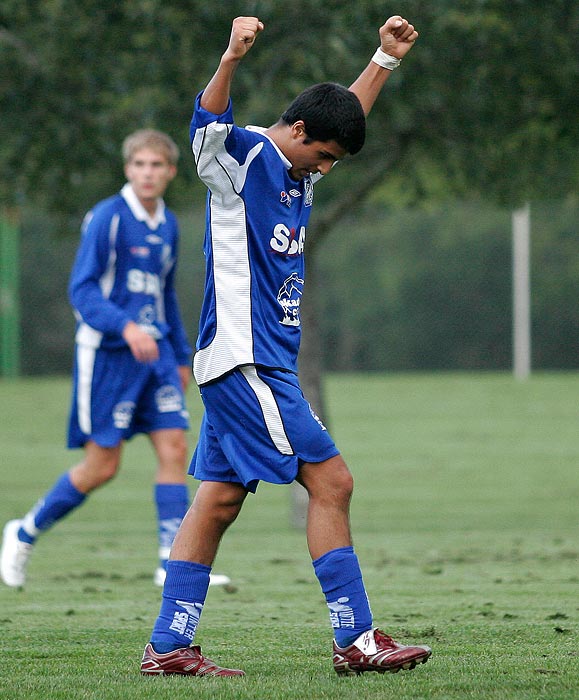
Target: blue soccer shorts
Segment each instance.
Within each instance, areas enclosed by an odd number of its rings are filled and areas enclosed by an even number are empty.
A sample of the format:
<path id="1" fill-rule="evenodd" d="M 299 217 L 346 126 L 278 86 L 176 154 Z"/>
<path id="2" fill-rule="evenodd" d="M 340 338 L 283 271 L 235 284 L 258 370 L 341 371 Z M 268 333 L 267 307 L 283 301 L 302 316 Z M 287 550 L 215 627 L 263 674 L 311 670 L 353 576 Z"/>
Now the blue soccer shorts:
<path id="1" fill-rule="evenodd" d="M 69 421 L 68 448 L 83 447 L 87 441 L 92 440 L 102 447 L 113 447 L 139 433 L 148 433 L 163 429 L 188 429 L 189 423 L 179 374 L 173 350 L 168 341 L 159 340 L 160 360 L 151 364 L 140 363 L 134 359 L 129 349 L 107 350 L 80 345 L 76 345 L 74 367 L 72 401 Z"/>
<path id="2" fill-rule="evenodd" d="M 293 373 L 246 366 L 238 369 L 217 381 L 201 387 L 201 394 L 205 408 L 198 443 L 188 472 L 199 480 L 239 483 L 254 493 L 260 480 L 277 484 L 287 484 L 295 480 L 300 464 L 321 462 L 340 454 L 334 442 L 302 393 L 297 376 Z"/>

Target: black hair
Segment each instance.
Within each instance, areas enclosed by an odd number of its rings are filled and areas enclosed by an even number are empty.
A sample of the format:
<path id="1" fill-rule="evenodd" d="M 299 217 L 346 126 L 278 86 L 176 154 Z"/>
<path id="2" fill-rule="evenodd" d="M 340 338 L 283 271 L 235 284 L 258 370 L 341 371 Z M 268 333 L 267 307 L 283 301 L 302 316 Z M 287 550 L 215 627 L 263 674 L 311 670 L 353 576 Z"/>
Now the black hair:
<path id="1" fill-rule="evenodd" d="M 356 95 L 343 86 L 335 83 L 319 83 L 308 88 L 298 95 L 282 115 L 281 120 L 290 126 L 301 119 L 304 123 L 306 134 L 310 139 L 323 142 L 332 140 L 336 142 L 350 154 L 355 154 L 362 148 L 365 138 L 365 127 L 366 121 L 362 106 Z"/>

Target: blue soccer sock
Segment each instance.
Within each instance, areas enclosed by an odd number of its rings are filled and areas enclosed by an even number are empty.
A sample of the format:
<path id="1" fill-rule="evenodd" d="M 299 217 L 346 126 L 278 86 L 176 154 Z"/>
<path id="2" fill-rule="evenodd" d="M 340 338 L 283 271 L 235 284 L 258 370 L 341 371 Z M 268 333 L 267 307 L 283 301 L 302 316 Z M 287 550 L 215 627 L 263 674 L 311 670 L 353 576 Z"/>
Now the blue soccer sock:
<path id="1" fill-rule="evenodd" d="M 372 615 L 368 599 L 363 582 L 362 575 L 357 557 L 352 547 L 342 547 L 328 552 L 312 562 L 330 611 L 330 620 L 334 631 L 336 642 L 340 647 L 345 647 L 351 644 L 364 632 L 372 628 Z"/>
<path id="2" fill-rule="evenodd" d="M 79 491 L 71 482 L 69 472 L 65 472 L 56 482 L 50 491 L 46 493 L 24 517 L 18 534 L 19 540 L 33 544 L 41 533 L 47 530 L 73 510 L 82 504 L 86 498 L 86 494 Z"/>
<path id="3" fill-rule="evenodd" d="M 154 499 L 157 511 L 158 525 L 159 557 L 161 567 L 166 569 L 171 547 L 176 534 L 189 506 L 189 496 L 187 486 L 183 484 L 156 484 L 154 488 Z"/>
<path id="4" fill-rule="evenodd" d="M 190 646 L 194 638 L 208 590 L 211 567 L 193 562 L 170 560 L 167 565 L 167 574 L 163 591 L 163 598 L 159 615 L 154 626 L 150 641 L 153 647 L 157 653 L 167 653 L 176 649 Z"/>

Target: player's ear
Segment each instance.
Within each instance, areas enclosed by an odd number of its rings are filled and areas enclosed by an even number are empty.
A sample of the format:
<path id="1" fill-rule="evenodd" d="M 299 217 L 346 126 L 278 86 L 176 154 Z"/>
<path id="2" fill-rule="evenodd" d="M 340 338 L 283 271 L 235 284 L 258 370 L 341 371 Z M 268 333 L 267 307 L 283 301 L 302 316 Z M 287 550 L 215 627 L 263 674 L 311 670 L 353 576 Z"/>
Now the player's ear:
<path id="1" fill-rule="evenodd" d="M 301 139 L 305 138 L 306 136 L 305 124 L 303 120 L 298 120 L 291 125 L 292 137 L 296 138 Z"/>
<path id="2" fill-rule="evenodd" d="M 169 169 L 169 180 L 171 181 L 176 176 L 177 172 L 177 166 L 174 164 L 170 164 Z"/>

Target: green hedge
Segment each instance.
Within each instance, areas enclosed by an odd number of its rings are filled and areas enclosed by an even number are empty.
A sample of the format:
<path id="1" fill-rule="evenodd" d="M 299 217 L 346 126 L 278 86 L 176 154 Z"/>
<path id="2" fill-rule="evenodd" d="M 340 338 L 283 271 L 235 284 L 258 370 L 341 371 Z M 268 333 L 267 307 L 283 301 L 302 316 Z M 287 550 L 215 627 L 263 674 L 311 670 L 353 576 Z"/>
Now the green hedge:
<path id="1" fill-rule="evenodd" d="M 370 204 L 336 228 L 317 250 L 319 327 L 323 342 L 325 367 L 332 370 L 509 369 L 511 364 L 511 212 L 478 202 L 447 204 L 444 208 L 391 210 Z M 22 311 L 22 367 L 24 374 L 67 373 L 71 367 L 74 321 L 65 292 L 78 239 L 78 222 L 58 223 L 35 211 L 23 216 L 21 305 Z M 579 309 L 576 302 L 579 273 L 579 204 L 571 203 L 532 204 L 532 278 L 533 368 L 578 369 Z M 185 325 L 194 341 L 203 285 L 203 217 L 200 198 L 194 211 L 181 215 L 182 241 L 178 285 Z M 316 236 L 314 219 L 307 235 Z"/>

